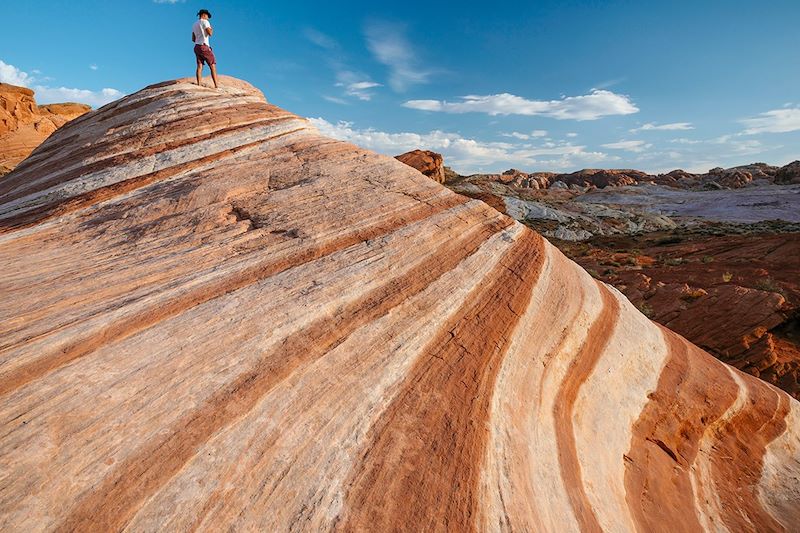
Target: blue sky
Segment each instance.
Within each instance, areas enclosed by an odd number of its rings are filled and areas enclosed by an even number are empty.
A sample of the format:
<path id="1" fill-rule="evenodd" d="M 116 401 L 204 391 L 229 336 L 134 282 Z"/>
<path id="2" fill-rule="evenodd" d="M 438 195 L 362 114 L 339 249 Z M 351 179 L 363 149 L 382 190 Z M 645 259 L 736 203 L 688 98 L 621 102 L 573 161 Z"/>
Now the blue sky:
<path id="1" fill-rule="evenodd" d="M 697 171 L 758 161 L 781 165 L 800 157 L 800 46 L 797 41 L 800 0 L 597 1 L 579 0 L 508 2 L 435 1 L 375 2 L 360 1 L 312 2 L 101 0 L 27 0 L 6 11 L 0 41 L 0 80 L 34 87 L 41 102 L 82 101 L 96 106 L 158 81 L 194 74 L 190 28 L 200 7 L 212 10 L 215 34 L 212 40 L 220 73 L 246 79 L 264 91 L 269 101 L 311 119 L 326 133 L 393 156 L 416 147 L 442 152 L 448 164 L 463 173 L 508 169 L 569 171 L 587 167 L 632 167 L 654 172 L 678 168 Z"/>

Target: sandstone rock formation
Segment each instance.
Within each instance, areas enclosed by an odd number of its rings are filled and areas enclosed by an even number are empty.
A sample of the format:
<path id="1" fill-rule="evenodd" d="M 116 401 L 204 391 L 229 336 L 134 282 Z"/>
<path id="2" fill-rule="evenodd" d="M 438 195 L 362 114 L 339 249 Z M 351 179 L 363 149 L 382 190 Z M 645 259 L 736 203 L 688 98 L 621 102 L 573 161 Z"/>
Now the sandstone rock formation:
<path id="1" fill-rule="evenodd" d="M 679 333 L 724 361 L 781 388 L 796 398 L 800 398 L 800 260 L 800 233 L 733 235 L 674 234 L 597 239 L 586 245 L 562 245 L 562 249 L 600 279 L 613 283 L 636 305 L 653 319 Z"/>
<path id="2" fill-rule="evenodd" d="M 431 151 L 423 150 L 414 150 L 397 156 L 396 159 L 414 168 L 435 181 L 439 183 L 445 183 L 446 179 L 446 175 L 442 155 Z"/>
<path id="3" fill-rule="evenodd" d="M 800 160 L 788 164 L 782 168 L 778 169 L 775 175 L 775 182 L 783 184 L 800 184 Z"/>
<path id="4" fill-rule="evenodd" d="M 800 172 L 797 161 L 782 168 L 768 165 L 764 163 L 755 163 L 729 168 L 716 167 L 703 174 L 690 173 L 680 169 L 674 170 L 664 174 L 652 175 L 641 171 L 629 169 L 585 169 L 566 174 L 547 172 L 537 172 L 527 173 L 517 169 L 511 169 L 499 174 L 479 174 L 463 177 L 473 183 L 493 181 L 518 188 L 526 189 L 569 188 L 576 190 L 586 190 L 653 184 L 688 190 L 729 189 L 737 189 L 754 185 L 754 181 L 765 184 L 783 184 L 800 183 Z"/>
<path id="5" fill-rule="evenodd" d="M 259 92 L 241 82 L 225 78 L 220 92 L 181 81 L 154 85 L 67 124 L 0 183 L 0 317 L 0 420 L 0 529 L 81 531 L 202 530 L 608 531 L 791 530 L 800 522 L 800 404 L 782 392 L 719 362 L 681 337 L 649 321 L 617 291 L 593 279 L 534 232 L 480 202 L 455 194 L 398 161 L 323 137 L 306 121 L 267 103 Z"/>
<path id="6" fill-rule="evenodd" d="M 81 104 L 67 103 L 63 104 L 37 105 L 34 98 L 34 92 L 29 89 L 0 82 L 0 176 L 12 169 L 58 128 L 67 122 L 89 111 L 91 107 Z"/>

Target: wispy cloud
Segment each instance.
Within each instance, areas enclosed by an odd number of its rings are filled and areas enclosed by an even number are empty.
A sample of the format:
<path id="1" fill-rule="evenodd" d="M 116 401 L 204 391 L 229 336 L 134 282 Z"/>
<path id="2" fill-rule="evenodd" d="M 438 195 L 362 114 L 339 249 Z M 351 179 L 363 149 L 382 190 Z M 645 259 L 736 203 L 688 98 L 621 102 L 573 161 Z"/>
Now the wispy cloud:
<path id="1" fill-rule="evenodd" d="M 413 49 L 406 37 L 403 26 L 382 21 L 370 21 L 365 28 L 365 35 L 368 47 L 376 60 L 389 68 L 389 87 L 398 92 L 402 92 L 414 85 L 426 83 L 431 75 L 431 71 L 425 69 L 419 65 Z"/>
<path id="2" fill-rule="evenodd" d="M 335 86 L 343 88 L 347 96 L 351 96 L 363 101 L 370 101 L 373 95 L 371 89 L 383 86 L 382 85 L 370 80 L 366 75 L 346 70 L 342 70 L 337 73 L 337 81 Z"/>
<path id="3" fill-rule="evenodd" d="M 522 140 L 528 140 L 532 138 L 539 138 L 546 137 L 548 133 L 546 130 L 534 130 L 529 133 L 523 133 L 514 131 L 509 133 L 502 133 L 501 136 L 507 137 L 514 138 Z"/>
<path id="4" fill-rule="evenodd" d="M 304 28 L 303 33 L 307 40 L 325 51 L 326 60 L 330 67 L 335 73 L 336 80 L 334 86 L 342 90 L 341 97 L 335 97 L 323 96 L 326 100 L 336 103 L 347 103 L 343 97 L 349 97 L 368 102 L 374 95 L 373 90 L 383 85 L 374 81 L 368 75 L 352 70 L 348 66 L 338 42 L 329 36 L 313 28 Z"/>
<path id="5" fill-rule="evenodd" d="M 641 140 L 624 140 L 617 142 L 602 144 L 603 148 L 628 151 L 637 153 L 642 152 L 652 147 L 652 145 Z"/>
<path id="6" fill-rule="evenodd" d="M 326 50 L 333 50 L 338 48 L 338 44 L 334 39 L 314 28 L 308 27 L 303 29 L 303 35 L 312 43 Z"/>
<path id="7" fill-rule="evenodd" d="M 487 142 L 437 130 L 426 133 L 403 132 L 393 133 L 376 130 L 372 128 L 362 129 L 355 128 L 352 123 L 341 121 L 334 124 L 322 118 L 311 118 L 311 122 L 325 135 L 342 140 L 389 155 L 394 155 L 418 148 L 434 150 L 444 155 L 446 163 L 463 173 L 469 173 L 489 171 L 496 172 L 510 167 L 567 169 L 589 164 L 618 159 L 601 152 L 588 152 L 584 146 L 578 146 L 567 143 L 547 143 L 541 146 L 536 146 L 525 143 L 501 142 Z"/>
<path id="8" fill-rule="evenodd" d="M 99 67 L 95 64 L 90 64 L 89 67 L 90 70 L 97 71 Z"/>
<path id="9" fill-rule="evenodd" d="M 770 149 L 780 148 L 780 146 L 773 146 L 767 147 L 757 140 L 753 139 L 742 139 L 742 134 L 728 134 L 709 140 L 708 143 L 724 146 L 734 153 L 742 155 L 752 155 L 760 153 Z"/>
<path id="10" fill-rule="evenodd" d="M 515 132 L 506 133 L 502 133 L 501 136 L 505 137 L 514 138 L 522 140 L 526 140 L 530 139 L 530 135 L 515 131 Z"/>
<path id="11" fill-rule="evenodd" d="M 619 78 L 606 80 L 595 85 L 593 89 L 606 89 L 613 86 L 620 84 L 627 80 L 626 76 Z"/>
<path id="12" fill-rule="evenodd" d="M 154 3 L 163 4 L 172 4 L 181 3 L 185 2 L 185 0 L 153 0 Z"/>
<path id="13" fill-rule="evenodd" d="M 676 123 L 661 124 L 653 123 L 646 123 L 639 127 L 628 130 L 632 133 L 636 133 L 642 131 L 667 131 L 690 130 L 694 129 L 694 127 L 691 123 L 685 122 L 680 122 Z"/>
<path id="14" fill-rule="evenodd" d="M 742 134 L 751 135 L 765 133 L 784 133 L 800 130 L 800 107 L 783 107 L 785 108 L 768 111 L 755 117 L 740 120 L 746 127 Z"/>
<path id="15" fill-rule="evenodd" d="M 344 99 L 328 95 L 323 95 L 322 98 L 327 101 L 341 105 L 347 105 L 350 103 L 345 100 Z"/>
<path id="16" fill-rule="evenodd" d="M 781 145 L 766 145 L 758 140 L 744 137 L 745 133 L 738 133 L 727 134 L 708 139 L 698 139 L 678 138 L 670 140 L 669 143 L 683 145 L 688 148 L 698 144 L 703 154 L 703 157 L 708 157 L 709 152 L 714 153 L 721 160 L 728 158 L 734 157 L 738 158 L 747 155 L 754 155 L 781 148 Z"/>
<path id="17" fill-rule="evenodd" d="M 570 132 L 566 134 L 567 137 L 572 138 L 577 137 L 578 135 L 578 134 L 574 132 Z"/>
<path id="18" fill-rule="evenodd" d="M 593 120 L 612 115 L 627 115 L 640 111 L 627 96 L 604 90 L 594 90 L 587 95 L 564 97 L 559 100 L 532 100 L 506 93 L 482 96 L 471 95 L 463 97 L 460 102 L 451 102 L 435 100 L 413 100 L 403 103 L 405 107 L 419 110 L 452 113 L 462 113 L 477 112 L 492 115 L 513 115 L 544 116 L 561 120 Z"/>
<path id="19" fill-rule="evenodd" d="M 104 88 L 98 91 L 64 87 L 54 87 L 39 83 L 39 78 L 25 72 L 14 66 L 0 60 L 0 82 L 28 87 L 34 90 L 36 99 L 40 103 L 73 102 L 84 103 L 98 108 L 125 95 L 121 91 L 111 88 Z"/>

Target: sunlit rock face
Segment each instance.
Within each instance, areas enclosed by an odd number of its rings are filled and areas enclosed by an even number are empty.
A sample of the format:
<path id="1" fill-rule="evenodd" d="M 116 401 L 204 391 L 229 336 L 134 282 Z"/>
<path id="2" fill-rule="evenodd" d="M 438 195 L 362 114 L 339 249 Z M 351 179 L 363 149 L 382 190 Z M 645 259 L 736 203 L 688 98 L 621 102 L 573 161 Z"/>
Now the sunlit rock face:
<path id="1" fill-rule="evenodd" d="M 267 103 L 257 89 L 225 78 L 219 91 L 178 81 L 154 85 L 65 125 L 0 183 L 0 396 L 0 529 L 77 531 L 290 530 L 519 531 L 792 530 L 800 521 L 800 405 L 783 392 L 722 364 L 679 336 L 647 320 L 617 291 L 596 281 L 537 234 L 481 202 L 457 195 L 399 161 L 321 136 L 307 121 Z"/>
<path id="2" fill-rule="evenodd" d="M 41 105 L 36 104 L 34 92 L 30 89 L 0 82 L 0 176 L 9 172 L 57 129 L 69 121 L 89 111 L 90 107 L 82 104 L 68 103 Z"/>
<path id="3" fill-rule="evenodd" d="M 447 180 L 442 155 L 431 151 L 416 149 L 397 156 L 396 159 L 418 170 L 425 175 L 439 183 L 443 183 Z"/>

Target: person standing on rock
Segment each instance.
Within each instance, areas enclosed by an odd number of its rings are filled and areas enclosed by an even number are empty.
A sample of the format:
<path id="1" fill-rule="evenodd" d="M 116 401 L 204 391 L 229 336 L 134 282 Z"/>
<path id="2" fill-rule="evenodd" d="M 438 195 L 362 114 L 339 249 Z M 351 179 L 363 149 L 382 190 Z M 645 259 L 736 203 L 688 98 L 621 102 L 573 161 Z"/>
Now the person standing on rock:
<path id="1" fill-rule="evenodd" d="M 213 33 L 213 29 L 209 21 L 211 14 L 207 9 L 201 9 L 198 13 L 198 21 L 195 22 L 192 29 L 192 40 L 195 44 L 194 49 L 196 60 L 196 74 L 197 84 L 201 86 L 202 71 L 204 62 L 209 65 L 215 89 L 218 88 L 215 57 L 212 49 L 210 46 L 210 38 Z"/>

